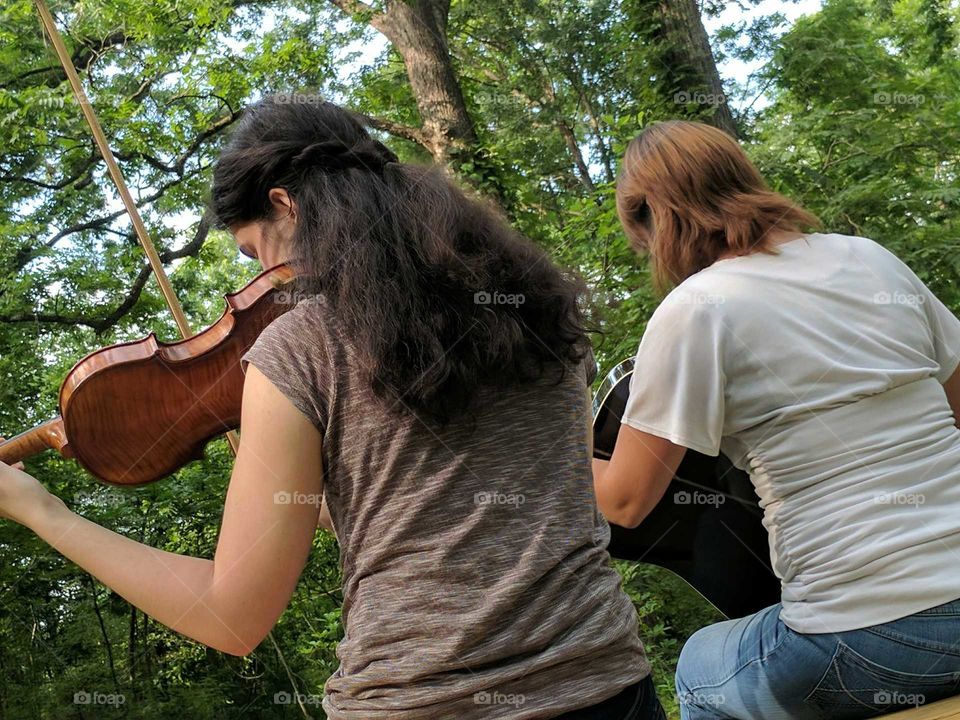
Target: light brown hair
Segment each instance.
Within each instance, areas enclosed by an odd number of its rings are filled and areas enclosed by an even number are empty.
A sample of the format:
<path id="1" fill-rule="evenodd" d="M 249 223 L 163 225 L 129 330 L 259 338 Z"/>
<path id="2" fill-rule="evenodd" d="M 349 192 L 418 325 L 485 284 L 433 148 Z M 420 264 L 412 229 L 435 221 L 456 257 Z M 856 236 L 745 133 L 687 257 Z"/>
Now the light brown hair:
<path id="1" fill-rule="evenodd" d="M 771 235 L 776 231 L 800 232 L 807 227 L 820 227 L 820 219 L 784 196 L 769 189 L 759 172 L 735 139 L 720 129 L 701 123 L 686 121 L 667 121 L 649 125 L 628 145 L 616 191 L 617 211 L 631 245 L 638 251 L 649 250 L 655 286 L 662 292 L 710 265 L 722 255 L 743 255 L 755 252 L 776 253 Z"/>

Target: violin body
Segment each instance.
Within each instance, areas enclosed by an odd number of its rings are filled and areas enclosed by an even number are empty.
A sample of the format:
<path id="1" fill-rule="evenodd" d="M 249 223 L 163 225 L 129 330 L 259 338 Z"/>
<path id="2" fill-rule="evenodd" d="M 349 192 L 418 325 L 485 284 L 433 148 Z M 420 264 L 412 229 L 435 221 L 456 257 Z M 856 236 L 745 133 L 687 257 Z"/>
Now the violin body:
<path id="1" fill-rule="evenodd" d="M 271 321 L 295 305 L 293 294 L 286 289 L 294 278 L 294 270 L 283 264 L 262 273 L 239 292 L 226 296 L 227 309 L 215 324 L 188 339 L 172 343 L 159 342 L 153 333 L 141 340 L 116 345 L 93 352 L 75 365 L 62 383 L 59 396 L 60 417 L 0 444 L 0 460 L 11 464 L 50 447 L 75 459 L 96 478 L 111 485 L 141 485 L 163 478 L 189 462 L 202 457 L 205 445 L 214 437 L 239 427 L 244 376 L 239 359 Z"/>

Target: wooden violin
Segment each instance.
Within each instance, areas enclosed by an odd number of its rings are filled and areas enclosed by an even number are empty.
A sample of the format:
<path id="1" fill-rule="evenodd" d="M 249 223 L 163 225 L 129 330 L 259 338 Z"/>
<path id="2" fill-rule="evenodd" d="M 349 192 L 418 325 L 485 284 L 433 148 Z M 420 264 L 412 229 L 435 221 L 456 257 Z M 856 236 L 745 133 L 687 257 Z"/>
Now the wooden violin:
<path id="1" fill-rule="evenodd" d="M 200 458 L 209 439 L 239 427 L 243 380 L 240 358 L 270 322 L 293 306 L 295 298 L 290 289 L 295 273 L 289 265 L 280 265 L 262 273 L 241 290 L 226 296 L 226 309 L 215 324 L 188 339 L 172 343 L 159 342 L 153 333 L 138 341 L 117 344 L 89 354 L 72 368 L 61 385 L 59 396 L 60 416 L 0 444 L 0 461 L 12 464 L 50 448 L 78 461 L 90 473 L 105 483 L 116 485 L 141 485 L 163 478 L 193 460 Z"/>

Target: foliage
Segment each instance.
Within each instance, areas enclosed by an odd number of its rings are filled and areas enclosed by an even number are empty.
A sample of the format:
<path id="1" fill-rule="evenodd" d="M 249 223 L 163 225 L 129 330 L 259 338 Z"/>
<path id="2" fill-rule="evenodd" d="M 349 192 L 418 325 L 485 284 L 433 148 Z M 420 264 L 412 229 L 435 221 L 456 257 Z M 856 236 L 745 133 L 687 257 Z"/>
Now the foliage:
<path id="1" fill-rule="evenodd" d="M 51 3 L 88 90 L 194 328 L 206 326 L 222 312 L 221 296 L 254 274 L 223 233 L 210 232 L 201 220 L 210 164 L 240 107 L 266 91 L 317 91 L 384 121 L 416 127 L 420 115 L 399 54 L 358 15 L 349 17 L 324 0 L 212 0 L 61 0 Z M 941 0 L 826 0 L 821 10 L 789 26 L 779 12 L 719 29 L 712 41 L 719 58 L 760 63 L 757 72 L 726 83 L 747 147 L 773 185 L 820 215 L 827 230 L 872 236 L 901 254 L 951 307 L 959 308 L 960 112 L 956 6 Z M 508 219 L 589 282 L 598 358 L 604 371 L 634 351 L 656 301 L 644 266 L 625 245 L 612 200 L 620 156 L 645 123 L 669 117 L 702 117 L 706 109 L 670 101 L 682 81 L 662 67 L 651 3 L 458 0 L 451 4 L 447 38 L 453 64 L 479 140 L 471 159 L 457 164 L 461 179 L 480 190 L 493 189 Z M 168 341 L 177 336 L 61 72 L 41 35 L 31 0 L 8 0 L 0 11 L 0 431 L 13 434 L 55 414 L 59 383 L 76 359 L 105 344 L 139 337 L 152 330 Z M 319 693 L 336 665 L 335 646 L 340 636 L 337 548 L 321 533 L 296 595 L 271 637 L 248 658 L 223 657 L 156 625 L 20 527 L 3 523 L 0 533 L 0 716 L 8 718 L 110 717 L 294 717 L 300 709 L 273 701 L 277 692 Z M 67 503 L 97 522 L 162 549 L 211 557 L 232 460 L 223 441 L 210 445 L 207 457 L 163 483 L 131 491 L 97 487 L 74 463 L 43 455 L 28 467 Z M 634 601 L 664 703 L 676 715 L 671 679 L 679 648 L 694 629 L 717 619 L 714 611 L 676 579 L 655 568 L 617 563 Z M 74 704 L 75 692 L 121 693 L 127 701 L 117 711 Z M 420 144 L 381 133 L 406 161 L 426 161 L 430 156 Z"/>

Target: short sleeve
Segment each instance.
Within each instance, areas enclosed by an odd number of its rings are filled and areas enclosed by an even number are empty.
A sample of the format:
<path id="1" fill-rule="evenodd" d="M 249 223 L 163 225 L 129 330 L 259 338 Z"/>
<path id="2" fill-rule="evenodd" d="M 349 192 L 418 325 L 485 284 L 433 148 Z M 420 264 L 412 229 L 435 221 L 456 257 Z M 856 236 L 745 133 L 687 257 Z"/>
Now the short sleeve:
<path id="1" fill-rule="evenodd" d="M 675 290 L 657 309 L 649 322 L 640 344 L 630 382 L 630 391 L 622 422 L 634 428 L 669 440 L 674 443 L 711 456 L 719 455 L 724 420 L 726 379 L 723 366 L 723 324 L 720 306 L 715 304 L 701 304 L 683 301 L 684 295 Z"/>
<path id="2" fill-rule="evenodd" d="M 241 358 L 241 367 L 246 373 L 247 363 L 252 364 L 272 382 L 323 434 L 326 430 L 329 411 L 330 384 L 333 380 L 323 323 L 317 318 L 321 305 L 309 300 L 305 300 L 270 323 Z"/>
<path id="3" fill-rule="evenodd" d="M 941 384 L 945 383 L 955 371 L 960 363 L 960 320 L 936 297 L 932 291 L 918 279 L 922 290 L 924 301 L 924 308 L 927 318 L 933 346 L 934 358 L 939 367 L 936 377 Z"/>

